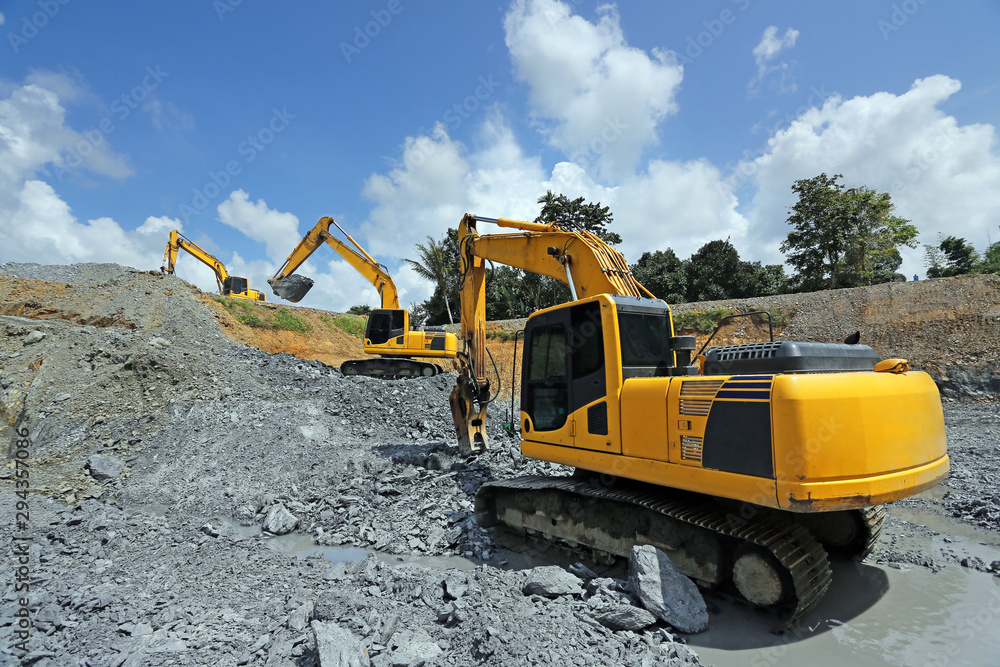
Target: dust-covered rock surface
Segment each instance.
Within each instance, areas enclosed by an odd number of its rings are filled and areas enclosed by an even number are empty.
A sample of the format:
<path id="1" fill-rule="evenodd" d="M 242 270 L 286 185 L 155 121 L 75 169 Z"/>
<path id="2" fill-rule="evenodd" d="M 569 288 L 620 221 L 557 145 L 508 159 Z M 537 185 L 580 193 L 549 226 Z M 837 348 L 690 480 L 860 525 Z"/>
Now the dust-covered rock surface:
<path id="1" fill-rule="evenodd" d="M 48 266 L 0 264 L 0 441 L 4 448 L 2 525 L 4 590 L 0 613 L 0 664 L 113 666 L 156 665 L 695 665 L 701 662 L 678 631 L 651 614 L 631 594 L 621 572 L 602 577 L 546 551 L 524 560 L 501 548 L 475 523 L 473 496 L 484 481 L 530 474 L 571 474 L 571 469 L 521 457 L 516 439 L 503 432 L 503 405 L 490 412 L 491 451 L 474 459 L 459 454 L 447 402 L 455 376 L 395 381 L 343 377 L 337 369 L 284 354 L 269 354 L 229 341 L 188 284 L 174 277 L 109 265 Z M 1000 512 L 995 406 L 954 403 L 946 406 L 953 470 L 944 493 L 907 502 L 951 520 L 997 531 Z M 885 545 L 872 559 L 938 564 L 964 554 L 925 554 L 916 546 L 895 541 L 893 519 Z M 560 566 L 567 572 L 554 578 L 539 566 Z"/>

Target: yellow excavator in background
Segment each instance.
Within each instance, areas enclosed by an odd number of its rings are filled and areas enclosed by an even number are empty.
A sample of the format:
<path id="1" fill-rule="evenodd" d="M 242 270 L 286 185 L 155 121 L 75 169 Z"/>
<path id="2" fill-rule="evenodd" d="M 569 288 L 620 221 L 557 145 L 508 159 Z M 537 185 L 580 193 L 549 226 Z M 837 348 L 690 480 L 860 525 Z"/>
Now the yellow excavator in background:
<path id="1" fill-rule="evenodd" d="M 694 355 L 695 337 L 675 335 L 669 305 L 653 297 L 632 275 L 623 256 L 591 233 L 544 224 L 466 215 L 458 228 L 462 269 L 460 374 L 450 400 L 460 446 L 468 454 L 487 450 L 486 409 L 495 396 L 487 376 L 485 340 L 485 260 L 560 279 L 569 286 L 574 300 L 533 313 L 525 325 L 520 393 L 520 450 L 525 456 L 575 467 L 573 477 L 542 476 L 486 482 L 476 494 L 476 517 L 481 526 L 567 543 L 604 555 L 628 556 L 635 544 L 651 544 L 666 551 L 677 568 L 704 586 L 733 588 L 753 605 L 783 612 L 790 627 L 820 600 L 832 581 L 827 551 L 863 558 L 877 540 L 885 514 L 881 505 L 915 494 L 942 482 L 949 469 L 942 409 L 937 387 L 927 373 L 911 371 L 905 359 L 882 359 L 867 345 L 786 341 L 719 347 Z M 517 232 L 479 235 L 476 224 L 485 221 Z"/>
<path id="2" fill-rule="evenodd" d="M 246 278 L 229 275 L 223 263 L 196 244 L 183 236 L 176 230 L 171 230 L 164 256 L 164 266 L 161 266 L 161 271 L 170 274 L 174 273 L 178 250 L 183 249 L 210 267 L 214 271 L 218 286 L 221 294 L 231 298 L 263 302 L 267 302 L 265 293 L 250 289 Z"/>
<path id="3" fill-rule="evenodd" d="M 314 285 L 312 279 L 294 273 L 312 254 L 324 242 L 374 285 L 381 297 L 381 308 L 372 310 L 369 315 L 364 335 L 364 353 L 378 357 L 345 361 L 341 366 L 343 375 L 362 375 L 387 378 L 433 376 L 443 371 L 435 362 L 421 361 L 415 358 L 454 359 L 457 353 L 457 336 L 445 332 L 443 328 L 426 328 L 422 331 L 410 331 L 408 311 L 400 308 L 397 289 L 385 267 L 376 261 L 330 217 L 324 217 L 305 235 L 269 282 L 275 294 L 283 299 L 295 302 L 299 302 Z M 340 230 L 351 244 L 353 248 L 329 232 L 331 224 Z"/>

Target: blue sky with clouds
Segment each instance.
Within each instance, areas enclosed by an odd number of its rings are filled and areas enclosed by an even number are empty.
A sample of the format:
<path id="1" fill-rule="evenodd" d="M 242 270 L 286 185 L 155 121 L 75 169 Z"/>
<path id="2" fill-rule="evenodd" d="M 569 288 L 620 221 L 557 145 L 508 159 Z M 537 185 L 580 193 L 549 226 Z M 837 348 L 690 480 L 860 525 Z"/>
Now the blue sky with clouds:
<path id="1" fill-rule="evenodd" d="M 378 0 L 350 3 L 207 0 L 196 3 L 83 2 L 79 0 L 0 0 L 0 261 L 54 263 L 111 261 L 147 269 L 159 268 L 169 230 L 177 227 L 261 290 L 300 238 L 321 216 L 330 215 L 391 270 L 407 304 L 424 300 L 433 288 L 401 264 L 417 243 L 457 225 L 462 213 L 533 219 L 546 189 L 611 205 L 626 258 L 669 247 L 685 258 L 709 240 L 730 237 L 744 259 L 780 262 L 792 181 L 822 173 L 844 173 L 844 182 L 891 192 L 899 214 L 914 221 L 925 244 L 944 234 L 962 235 L 979 248 L 1000 239 L 1000 88 L 998 80 L 1000 5 L 992 0 L 806 3 L 787 0 L 635 1 L 614 5 L 577 0 L 433 3 L 417 0 Z M 301 272 L 318 281 L 301 305 L 340 310 L 363 301 L 377 306 L 377 293 L 325 246 Z M 177 274 L 207 290 L 216 289 L 210 271 L 190 257 L 181 256 Z M 903 272 L 924 274 L 922 248 L 905 252 Z"/>

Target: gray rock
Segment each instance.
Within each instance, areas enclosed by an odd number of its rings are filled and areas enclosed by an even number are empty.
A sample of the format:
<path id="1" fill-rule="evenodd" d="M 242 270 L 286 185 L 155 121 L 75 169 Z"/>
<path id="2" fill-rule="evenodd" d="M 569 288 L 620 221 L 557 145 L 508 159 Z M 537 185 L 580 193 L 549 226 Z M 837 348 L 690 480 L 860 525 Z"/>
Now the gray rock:
<path id="1" fill-rule="evenodd" d="M 651 612 L 641 608 L 629 605 L 615 605 L 602 609 L 593 615 L 596 621 L 612 630 L 619 631 L 623 630 L 638 631 L 656 623 L 658 618 Z"/>
<path id="2" fill-rule="evenodd" d="M 469 584 L 467 576 L 451 573 L 441 582 L 444 589 L 444 599 L 449 600 L 456 600 L 465 595 L 468 591 Z"/>
<path id="3" fill-rule="evenodd" d="M 25 346 L 33 344 L 39 342 L 44 339 L 47 335 L 36 329 L 30 332 L 23 340 L 23 345 Z"/>
<path id="4" fill-rule="evenodd" d="M 87 458 L 86 467 L 90 474 L 95 480 L 102 481 L 117 478 L 121 473 L 124 467 L 124 463 L 116 459 L 99 454 L 95 454 Z"/>
<path id="5" fill-rule="evenodd" d="M 526 595 L 538 594 L 549 597 L 555 597 L 563 595 L 574 595 L 582 593 L 581 580 L 575 575 L 558 566 L 543 566 L 534 568 L 528 572 L 528 579 L 521 591 Z"/>
<path id="6" fill-rule="evenodd" d="M 435 659 L 444 652 L 438 644 L 422 629 L 406 630 L 396 633 L 393 637 L 392 644 L 396 647 L 391 657 L 391 665 L 402 667 L 417 667 Z"/>
<path id="7" fill-rule="evenodd" d="M 679 573 L 665 553 L 649 545 L 635 546 L 630 557 L 628 583 L 630 590 L 644 607 L 661 619 L 682 632 L 695 634 L 708 628 L 708 613 L 703 597 L 695 584 L 687 577 Z"/>
<path id="8" fill-rule="evenodd" d="M 317 656 L 320 667 L 369 667 L 370 661 L 367 652 L 360 639 L 351 632 L 333 623 L 313 620 L 311 624 L 316 640 Z"/>
<path id="9" fill-rule="evenodd" d="M 299 519 L 279 503 L 272 506 L 268 512 L 264 520 L 263 529 L 275 535 L 284 535 L 293 531 L 299 524 Z"/>

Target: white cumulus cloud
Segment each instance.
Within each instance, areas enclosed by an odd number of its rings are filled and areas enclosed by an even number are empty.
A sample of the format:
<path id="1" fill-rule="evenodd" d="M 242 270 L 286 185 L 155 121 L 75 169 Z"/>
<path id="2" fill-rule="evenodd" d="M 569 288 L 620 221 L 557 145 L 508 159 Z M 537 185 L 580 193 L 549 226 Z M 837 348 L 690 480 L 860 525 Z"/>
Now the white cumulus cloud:
<path id="1" fill-rule="evenodd" d="M 938 107 L 961 89 L 960 81 L 938 74 L 914 82 L 909 91 L 899 94 L 880 92 L 845 100 L 837 95 L 829 98 L 820 108 L 811 108 L 769 139 L 768 152 L 740 168 L 745 173 L 753 173 L 757 191 L 750 208 L 751 230 L 758 254 L 774 253 L 789 229 L 785 223 L 795 195 L 790 189 L 794 180 L 841 173 L 847 186 L 868 186 L 891 194 L 897 207 L 896 214 L 908 219 L 921 231 L 921 243 L 936 243 L 938 234 L 962 236 L 982 250 L 990 233 L 995 240 L 1000 212 L 1000 161 L 995 127 L 987 124 L 961 124 Z M 923 274 L 922 250 L 903 249 L 905 275 Z"/>
<path id="2" fill-rule="evenodd" d="M 757 74 L 751 81 L 749 85 L 751 92 L 757 92 L 765 79 L 772 75 L 772 82 L 777 92 L 782 93 L 795 92 L 796 86 L 789 76 L 789 64 L 783 61 L 774 62 L 780 52 L 794 46 L 799 35 L 799 31 L 789 28 L 779 38 L 777 26 L 768 26 L 763 33 L 761 41 L 754 47 L 753 53 L 757 67 Z"/>
<path id="3" fill-rule="evenodd" d="M 636 166 L 645 148 L 658 142 L 658 124 L 676 109 L 675 97 L 683 77 L 683 69 L 667 51 L 653 50 L 651 54 L 628 44 L 621 29 L 618 12 L 611 4 L 598 7 L 599 18 L 595 24 L 573 13 L 570 4 L 557 0 L 516 0 L 504 19 L 506 41 L 518 79 L 527 83 L 534 116 L 551 143 L 573 160 L 597 166 L 599 171 L 612 176 L 628 173 Z"/>

